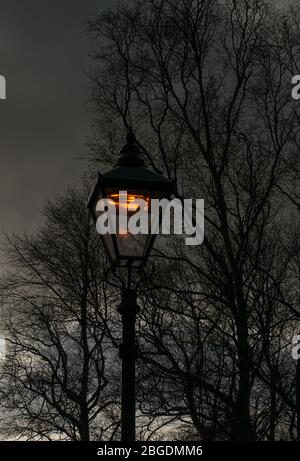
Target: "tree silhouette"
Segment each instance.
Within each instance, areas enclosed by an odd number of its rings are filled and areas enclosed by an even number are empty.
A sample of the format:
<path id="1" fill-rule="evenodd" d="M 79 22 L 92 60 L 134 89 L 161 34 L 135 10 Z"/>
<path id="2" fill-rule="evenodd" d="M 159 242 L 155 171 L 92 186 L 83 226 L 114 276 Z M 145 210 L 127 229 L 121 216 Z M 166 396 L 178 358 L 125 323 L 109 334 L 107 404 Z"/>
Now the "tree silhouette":
<path id="1" fill-rule="evenodd" d="M 10 238 L 8 252 L 12 266 L 12 273 L 5 278 L 3 292 L 4 311 L 2 317 L 2 333 L 6 340 L 6 355 L 1 371 L 1 403 L 4 411 L 2 431 L 6 436 L 15 437 L 83 440 L 106 439 L 113 437 L 119 426 L 119 404 L 117 368 L 114 364 L 116 353 L 114 331 L 114 296 L 103 282 L 105 267 L 99 242 L 92 231 L 85 207 L 86 187 L 82 193 L 71 189 L 67 197 L 47 206 L 45 213 L 45 223 L 43 229 L 35 236 Z"/>
<path id="2" fill-rule="evenodd" d="M 151 398 L 156 387 L 156 403 L 146 407 L 146 414 L 156 420 L 164 414 L 192 423 L 201 437 L 246 440 L 300 436 L 295 434 L 295 367 L 289 355 L 289 339 L 299 317 L 284 294 L 293 272 L 288 253 L 284 250 L 291 220 L 296 220 L 289 199 L 292 191 L 297 191 L 297 172 L 299 133 L 299 107 L 291 97 L 291 80 L 299 55 L 299 20 L 293 9 L 282 13 L 266 1 L 246 0 L 239 1 L 175 0 L 149 0 L 119 7 L 101 15 L 87 25 L 95 42 L 95 64 L 90 73 L 92 84 L 92 98 L 96 111 L 94 137 L 91 141 L 91 159 L 109 163 L 123 127 L 133 126 L 148 161 L 156 168 L 161 170 L 177 181 L 177 198 L 205 198 L 205 240 L 203 246 L 190 249 L 174 239 L 157 251 L 155 263 L 160 276 L 147 299 L 150 312 L 144 310 L 145 321 L 140 343 L 148 342 L 141 358 L 151 366 L 154 385 L 144 391 Z"/>
<path id="3" fill-rule="evenodd" d="M 178 236 L 159 236 L 147 269 L 137 275 L 140 310 L 138 325 L 137 414 L 139 439 L 224 440 L 300 440 L 300 361 L 291 358 L 292 337 L 299 332 L 299 128 L 299 105 L 291 96 L 291 76 L 298 73 L 300 29 L 299 15 L 295 9 L 279 10 L 265 0 L 145 0 L 119 4 L 93 19 L 86 25 L 94 44 L 94 64 L 90 70 L 91 96 L 95 117 L 89 148 L 90 168 L 115 164 L 125 130 L 133 126 L 146 162 L 176 181 L 176 198 L 203 198 L 205 202 L 205 238 L 202 245 L 190 247 Z M 119 439 L 119 369 L 116 355 L 120 326 L 116 313 L 119 293 L 106 269 L 98 238 L 84 211 L 87 192 L 85 186 L 82 193 L 72 193 L 47 209 L 45 227 L 33 237 L 11 239 L 10 259 L 13 273 L 3 280 L 4 330 L 7 341 L 7 354 L 1 368 L 1 392 L 5 418 L 10 418 L 12 429 L 2 428 L 6 435 L 19 435 L 27 437 L 81 439 Z"/>

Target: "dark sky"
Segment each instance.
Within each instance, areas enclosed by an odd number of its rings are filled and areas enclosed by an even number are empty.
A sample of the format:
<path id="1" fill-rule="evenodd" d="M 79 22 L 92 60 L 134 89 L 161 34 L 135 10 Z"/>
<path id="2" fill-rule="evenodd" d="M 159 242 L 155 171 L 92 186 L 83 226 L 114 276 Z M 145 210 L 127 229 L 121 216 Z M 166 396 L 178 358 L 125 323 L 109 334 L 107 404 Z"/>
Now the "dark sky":
<path id="1" fill-rule="evenodd" d="M 84 33 L 84 21 L 96 12 L 114 4 L 114 0 L 25 0 L 0 0 L 0 73 L 7 78 L 7 101 L 0 101 L 0 230 L 22 232 L 30 229 L 38 223 L 45 199 L 54 197 L 65 190 L 68 185 L 76 184 L 86 167 L 86 163 L 75 159 L 84 153 L 84 144 L 89 131 L 89 118 L 87 108 L 88 82 L 81 67 L 90 65 L 88 56 L 91 51 L 91 44 Z"/>
<path id="2" fill-rule="evenodd" d="M 91 45 L 84 32 L 84 21 L 95 13 L 115 4 L 115 0 L 0 0 L 0 73 L 7 78 L 7 101 L 0 101 L 0 229 L 19 232 L 29 230 L 39 222 L 42 208 L 46 198 L 52 198 L 65 190 L 68 185 L 76 184 L 86 167 L 86 163 L 75 159 L 84 153 L 86 137 L 89 133 L 89 118 L 87 109 L 88 83 L 81 66 L 88 67 Z"/>

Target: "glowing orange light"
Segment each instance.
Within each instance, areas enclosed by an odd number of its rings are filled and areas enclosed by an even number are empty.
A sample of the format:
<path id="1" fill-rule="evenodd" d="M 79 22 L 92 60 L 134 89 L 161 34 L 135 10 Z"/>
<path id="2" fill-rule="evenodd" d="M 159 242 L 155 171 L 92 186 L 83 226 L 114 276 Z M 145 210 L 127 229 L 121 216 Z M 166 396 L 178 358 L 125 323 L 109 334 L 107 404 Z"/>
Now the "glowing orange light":
<path id="1" fill-rule="evenodd" d="M 108 197 L 118 208 L 125 208 L 130 212 L 134 212 L 138 211 L 139 207 L 139 205 L 134 201 L 139 200 L 143 200 L 146 204 L 145 210 L 148 208 L 150 200 L 149 197 L 147 197 L 141 194 L 127 194 L 127 198 L 126 203 L 124 201 L 120 203 L 120 197 L 126 197 L 126 194 L 121 194 L 115 193 L 113 194 L 109 194 Z"/>

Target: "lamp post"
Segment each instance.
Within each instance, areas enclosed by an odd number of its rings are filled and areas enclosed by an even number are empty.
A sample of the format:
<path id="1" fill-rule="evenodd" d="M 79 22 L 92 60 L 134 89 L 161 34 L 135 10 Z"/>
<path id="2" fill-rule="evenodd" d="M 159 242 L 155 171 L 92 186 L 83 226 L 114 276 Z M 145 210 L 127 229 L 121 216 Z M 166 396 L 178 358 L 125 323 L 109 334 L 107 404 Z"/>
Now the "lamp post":
<path id="1" fill-rule="evenodd" d="M 127 142 L 121 151 L 119 160 L 115 168 L 103 174 L 98 173 L 98 180 L 88 202 L 88 208 L 95 224 L 101 213 L 97 208 L 97 203 L 102 199 L 108 199 L 114 202 L 119 213 L 119 207 L 124 206 L 120 199 L 120 191 L 127 191 L 126 205 L 129 216 L 137 210 L 132 205 L 136 199 L 143 199 L 147 205 L 147 212 L 150 219 L 151 209 L 151 198 L 159 198 L 170 197 L 174 188 L 173 182 L 159 174 L 147 168 L 142 157 L 141 151 L 134 135 L 130 129 L 127 138 Z M 136 289 L 129 286 L 122 292 L 122 301 L 118 310 L 122 317 L 122 342 L 120 346 L 120 357 L 122 361 L 122 378 L 121 421 L 122 425 L 121 432 L 122 441 L 135 441 L 135 366 L 137 351 L 135 336 L 135 324 L 138 311 Z M 128 230 L 125 234 L 118 229 L 114 234 L 109 233 L 100 236 L 106 253 L 112 267 L 128 269 L 130 275 L 132 269 L 139 269 L 147 260 L 157 234 L 151 234 L 149 225 L 149 233 L 133 235 Z"/>

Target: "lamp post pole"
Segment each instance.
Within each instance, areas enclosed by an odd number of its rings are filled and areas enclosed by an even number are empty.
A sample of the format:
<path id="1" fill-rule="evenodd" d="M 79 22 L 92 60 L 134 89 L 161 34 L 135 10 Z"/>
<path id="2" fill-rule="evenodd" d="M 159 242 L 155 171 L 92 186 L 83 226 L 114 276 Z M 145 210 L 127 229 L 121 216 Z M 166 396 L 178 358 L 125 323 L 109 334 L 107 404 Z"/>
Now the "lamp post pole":
<path id="1" fill-rule="evenodd" d="M 135 334 L 135 330 L 136 316 L 139 312 L 139 308 L 137 304 L 137 294 L 135 289 L 128 288 L 123 290 L 121 303 L 118 310 L 122 317 L 122 342 L 120 346 L 120 357 L 122 361 L 122 381 L 121 404 L 121 420 L 122 424 L 121 429 L 121 437 L 122 441 L 130 442 L 135 441 L 135 410 L 135 366 L 137 354 L 137 348 Z"/>
<path id="2" fill-rule="evenodd" d="M 147 205 L 150 198 L 169 198 L 174 190 L 174 182 L 158 173 L 153 171 L 147 167 L 142 157 L 140 146 L 130 128 L 127 135 L 126 144 L 122 149 L 116 166 L 111 170 L 103 174 L 98 173 L 98 180 L 88 201 L 87 205 L 95 225 L 104 210 L 97 205 L 105 198 L 120 206 L 121 191 L 126 191 L 128 199 L 126 206 L 127 210 L 133 205 L 134 201 L 143 198 Z M 120 347 L 120 356 L 122 360 L 122 405 L 121 409 L 122 415 L 122 441 L 135 441 L 135 367 L 137 352 L 135 337 L 135 324 L 138 311 L 136 290 L 132 289 L 129 282 L 128 287 L 122 292 L 122 301 L 118 309 L 122 317 L 122 343 Z M 145 235 L 134 235 L 128 232 L 124 240 L 124 234 L 116 231 L 100 233 L 104 249 L 113 268 L 139 269 L 147 260 L 156 237 L 149 229 L 149 233 Z M 148 218 L 151 223 L 151 208 L 147 206 Z"/>

